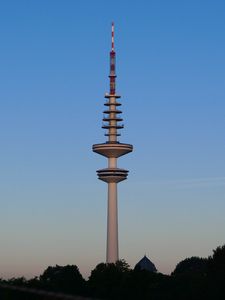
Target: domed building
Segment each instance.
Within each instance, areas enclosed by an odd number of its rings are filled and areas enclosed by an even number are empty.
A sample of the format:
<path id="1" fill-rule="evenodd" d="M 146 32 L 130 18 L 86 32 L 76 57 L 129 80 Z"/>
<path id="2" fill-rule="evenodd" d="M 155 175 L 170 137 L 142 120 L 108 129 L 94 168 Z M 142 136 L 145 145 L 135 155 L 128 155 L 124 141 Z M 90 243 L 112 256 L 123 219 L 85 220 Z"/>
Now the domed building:
<path id="1" fill-rule="evenodd" d="M 148 259 L 146 255 L 135 265 L 134 271 L 135 270 L 146 270 L 150 272 L 157 272 L 157 270 L 154 264 Z"/>

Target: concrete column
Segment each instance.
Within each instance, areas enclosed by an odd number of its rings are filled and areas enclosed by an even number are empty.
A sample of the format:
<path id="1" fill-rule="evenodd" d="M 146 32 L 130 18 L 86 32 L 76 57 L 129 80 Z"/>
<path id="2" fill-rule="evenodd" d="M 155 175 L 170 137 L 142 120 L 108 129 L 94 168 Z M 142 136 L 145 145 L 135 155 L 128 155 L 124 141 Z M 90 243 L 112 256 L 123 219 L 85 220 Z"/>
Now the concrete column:
<path id="1" fill-rule="evenodd" d="M 116 168 L 117 166 L 117 158 L 111 157 L 109 158 L 108 159 L 108 168 Z"/>
<path id="2" fill-rule="evenodd" d="M 111 182 L 109 183 L 108 184 L 108 207 L 107 228 L 107 249 L 106 262 L 109 263 L 114 263 L 119 259 L 118 252 L 118 222 L 117 201 L 117 183 Z"/>

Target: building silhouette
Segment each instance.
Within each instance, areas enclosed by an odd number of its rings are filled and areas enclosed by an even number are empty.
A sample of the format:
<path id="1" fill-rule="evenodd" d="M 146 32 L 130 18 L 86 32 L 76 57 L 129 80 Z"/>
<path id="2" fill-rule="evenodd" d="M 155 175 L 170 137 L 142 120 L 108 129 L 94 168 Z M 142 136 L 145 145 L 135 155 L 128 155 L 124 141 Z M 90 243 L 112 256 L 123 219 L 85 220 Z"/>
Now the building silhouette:
<path id="1" fill-rule="evenodd" d="M 137 270 L 146 270 L 152 272 L 157 272 L 157 270 L 155 266 L 146 255 L 136 264 L 134 269 Z"/>

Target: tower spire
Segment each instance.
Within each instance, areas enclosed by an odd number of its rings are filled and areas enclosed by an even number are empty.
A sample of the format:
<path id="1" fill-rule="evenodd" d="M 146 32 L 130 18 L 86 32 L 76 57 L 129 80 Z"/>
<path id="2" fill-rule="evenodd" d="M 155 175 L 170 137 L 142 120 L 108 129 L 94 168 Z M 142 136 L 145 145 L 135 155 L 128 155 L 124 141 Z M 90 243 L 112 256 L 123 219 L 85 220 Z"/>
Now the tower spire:
<path id="1" fill-rule="evenodd" d="M 116 77 L 115 70 L 116 58 L 116 54 L 114 46 L 114 24 L 112 21 L 111 34 L 111 43 L 110 60 L 110 76 L 109 74 L 110 82 L 110 95 L 114 95 L 116 92 Z"/>
<path id="2" fill-rule="evenodd" d="M 114 48 L 114 23 L 112 23 L 112 42 L 110 54 L 110 93 L 104 96 L 107 100 L 104 105 L 108 108 L 104 112 L 103 123 L 104 121 L 102 128 L 107 130 L 106 136 L 108 137 L 108 141 L 100 144 L 95 144 L 91 147 L 93 151 L 108 158 L 108 167 L 97 171 L 98 178 L 108 184 L 108 203 L 107 226 L 107 240 L 106 263 L 115 263 L 119 259 L 118 246 L 118 224 L 117 201 L 117 183 L 126 179 L 128 174 L 128 170 L 122 169 L 117 167 L 117 159 L 121 156 L 133 151 L 133 145 L 118 142 L 117 137 L 121 135 L 117 132 L 124 127 L 120 123 L 123 119 L 117 115 L 123 113 L 118 108 L 121 104 L 116 100 L 121 97 L 116 94 L 115 83 L 116 74 L 115 73 L 115 58 L 116 54 Z"/>
<path id="3" fill-rule="evenodd" d="M 112 47 L 111 45 L 111 51 L 114 51 L 114 22 L 112 22 L 111 33 L 111 43 Z"/>

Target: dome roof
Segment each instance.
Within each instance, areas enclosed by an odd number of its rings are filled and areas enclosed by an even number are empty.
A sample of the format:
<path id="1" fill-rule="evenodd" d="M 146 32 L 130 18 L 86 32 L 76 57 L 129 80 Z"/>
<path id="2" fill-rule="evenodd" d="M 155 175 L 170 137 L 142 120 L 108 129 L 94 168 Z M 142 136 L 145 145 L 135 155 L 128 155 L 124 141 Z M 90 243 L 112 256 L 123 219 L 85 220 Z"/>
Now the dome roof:
<path id="1" fill-rule="evenodd" d="M 136 264 L 134 269 L 137 270 L 146 270 L 152 272 L 157 272 L 157 270 L 155 266 L 146 256 L 146 255 Z"/>

